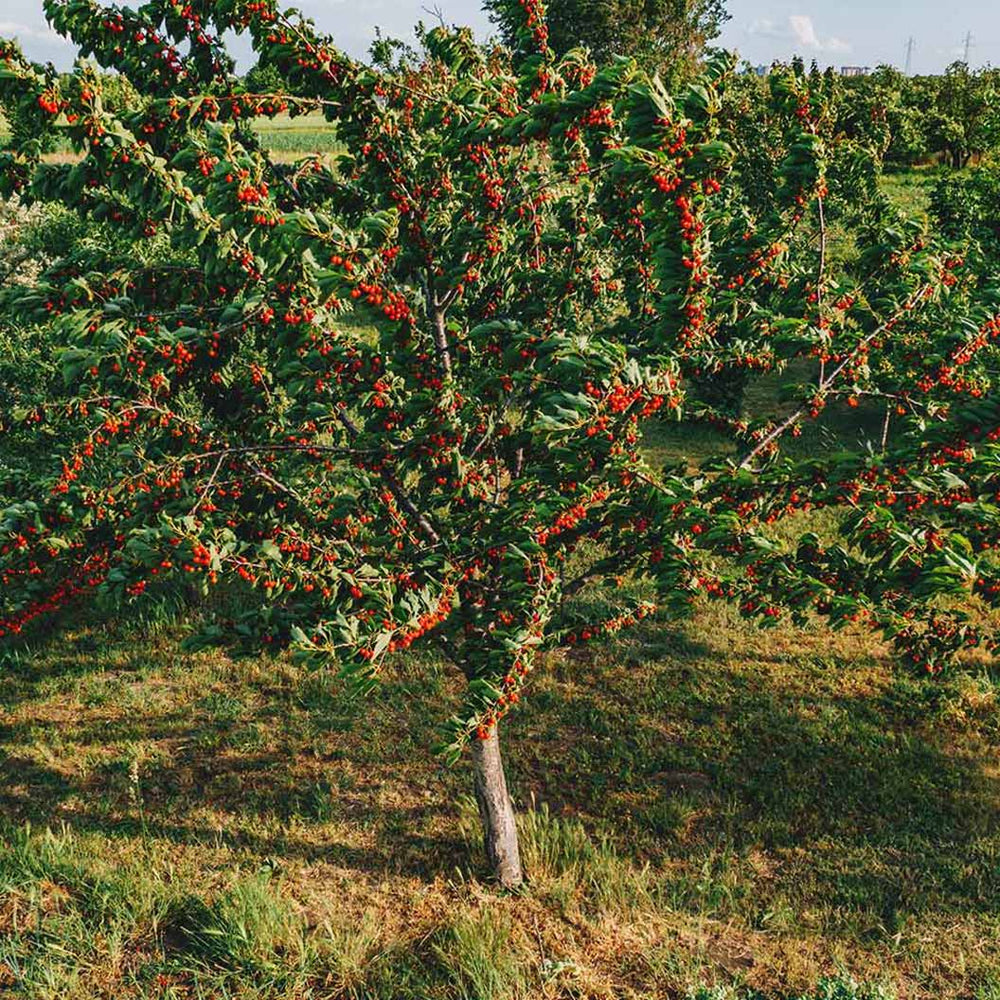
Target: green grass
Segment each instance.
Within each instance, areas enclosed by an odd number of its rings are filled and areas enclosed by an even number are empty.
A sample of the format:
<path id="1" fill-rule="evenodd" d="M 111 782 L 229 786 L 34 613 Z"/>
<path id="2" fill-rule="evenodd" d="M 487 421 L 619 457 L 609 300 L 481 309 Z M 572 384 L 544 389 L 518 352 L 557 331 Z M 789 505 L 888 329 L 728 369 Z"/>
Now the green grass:
<path id="1" fill-rule="evenodd" d="M 254 121 L 253 130 L 259 137 L 264 148 L 279 162 L 289 162 L 312 155 L 325 157 L 336 156 L 346 149 L 337 136 L 336 125 L 328 123 L 322 116 L 311 114 L 294 118 L 284 115 L 271 119 L 259 119 Z M 52 154 L 48 154 L 50 159 L 77 158 L 77 154 L 73 153 L 68 142 L 61 138 L 56 141 Z M 0 145 L 9 141 L 9 132 L 5 120 L 0 115 Z"/>
<path id="2" fill-rule="evenodd" d="M 336 126 L 329 123 L 320 115 L 306 115 L 294 118 L 279 116 L 272 120 L 261 119 L 254 123 L 254 129 L 260 137 L 264 147 L 273 153 L 290 156 L 294 154 L 301 156 L 312 154 L 337 153 L 342 152 L 345 148 L 337 137 Z"/>
<path id="3" fill-rule="evenodd" d="M 434 724 L 459 688 L 443 662 L 413 655 L 396 663 L 384 686 L 367 702 L 349 699 L 330 675 L 306 672 L 283 658 L 233 660 L 219 653 L 183 654 L 174 630 L 85 624 L 8 662 L 0 679 L 3 732 L 1 807 L 6 818 L 0 854 L 0 983 L 31 998 L 153 997 L 326 998 L 682 997 L 704 986 L 761 991 L 768 997 L 808 996 L 822 977 L 847 973 L 910 997 L 993 998 L 1000 983 L 1000 872 L 998 679 L 984 667 L 942 683 L 902 675 L 871 638 L 784 629 L 762 635 L 725 608 L 712 607 L 684 626 L 659 623 L 616 644 L 551 655 L 525 707 L 505 729 L 510 780 L 521 809 L 523 851 L 532 882 L 523 894 L 503 897 L 484 883 L 467 764 L 448 770 L 429 754 Z"/>
<path id="4" fill-rule="evenodd" d="M 931 165 L 885 174 L 882 179 L 882 190 L 900 209 L 928 221 L 931 191 L 940 180 L 952 172 L 947 168 L 936 165 Z"/>

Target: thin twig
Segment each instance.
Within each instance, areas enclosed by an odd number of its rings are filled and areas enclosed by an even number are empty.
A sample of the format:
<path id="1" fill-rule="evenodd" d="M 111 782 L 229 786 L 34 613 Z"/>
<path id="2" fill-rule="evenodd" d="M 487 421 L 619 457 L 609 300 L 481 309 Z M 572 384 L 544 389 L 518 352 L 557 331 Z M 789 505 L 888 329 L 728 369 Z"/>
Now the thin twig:
<path id="1" fill-rule="evenodd" d="M 818 325 L 821 332 L 823 329 L 823 288 L 825 276 L 827 249 L 827 233 L 823 197 L 817 195 L 817 203 L 820 227 L 819 240 L 819 259 L 816 290 L 817 296 Z M 825 370 L 826 364 L 825 357 L 820 358 L 819 382 L 822 383 L 825 379 Z"/>
<path id="2" fill-rule="evenodd" d="M 859 352 L 870 344 L 876 337 L 890 329 L 895 322 L 925 296 L 932 286 L 924 286 L 919 292 L 914 294 L 892 318 L 886 321 L 860 341 L 858 345 L 825 377 L 818 387 L 818 395 L 826 394 L 832 384 L 853 361 Z M 740 469 L 750 469 L 755 459 L 802 419 L 810 404 L 803 404 L 762 439 L 742 461 L 739 466 Z"/>
<path id="3" fill-rule="evenodd" d="M 403 487 L 389 470 L 383 466 L 379 469 L 381 477 L 388 487 L 397 501 L 413 517 L 429 539 L 436 545 L 441 544 L 441 537 L 428 520 L 418 509 Z M 344 411 L 338 411 L 338 419 L 353 437 L 358 437 L 361 433 L 360 429 Z"/>
<path id="4" fill-rule="evenodd" d="M 216 480 L 225 458 L 224 454 L 220 455 L 208 482 L 204 487 L 197 501 L 190 512 L 191 516 L 196 514 L 201 505 L 208 496 Z"/>

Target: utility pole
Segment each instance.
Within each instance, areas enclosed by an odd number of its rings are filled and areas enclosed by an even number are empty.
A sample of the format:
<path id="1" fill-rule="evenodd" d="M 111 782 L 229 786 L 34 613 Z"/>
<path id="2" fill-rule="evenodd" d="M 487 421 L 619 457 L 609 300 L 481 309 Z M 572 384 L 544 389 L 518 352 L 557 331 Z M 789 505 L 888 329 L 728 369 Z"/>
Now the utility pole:
<path id="1" fill-rule="evenodd" d="M 915 46 L 915 39 L 911 36 L 910 36 L 906 45 L 906 51 L 905 74 L 908 78 L 911 74 L 912 64 L 912 59 Z"/>
<path id="2" fill-rule="evenodd" d="M 973 43 L 973 35 L 970 30 L 966 35 L 964 41 L 964 56 L 963 60 L 967 67 L 969 65 L 970 53 Z"/>

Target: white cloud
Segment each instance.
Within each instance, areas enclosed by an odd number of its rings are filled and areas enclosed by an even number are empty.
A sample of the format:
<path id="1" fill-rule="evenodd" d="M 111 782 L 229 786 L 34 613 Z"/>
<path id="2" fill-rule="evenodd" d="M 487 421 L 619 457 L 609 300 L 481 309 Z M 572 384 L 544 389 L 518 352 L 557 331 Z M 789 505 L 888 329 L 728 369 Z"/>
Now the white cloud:
<path id="1" fill-rule="evenodd" d="M 0 38 L 7 37 L 16 37 L 20 39 L 28 39 L 50 43 L 56 43 L 69 44 L 68 40 L 64 38 L 48 27 L 37 27 L 13 21 L 0 21 Z"/>
<path id="2" fill-rule="evenodd" d="M 810 16 L 797 14 L 788 16 L 786 23 L 779 23 L 769 18 L 759 18 L 752 23 L 748 30 L 752 35 L 789 41 L 801 49 L 821 52 L 842 53 L 851 51 L 850 43 L 836 36 L 824 38 L 819 35 Z"/>
<path id="3" fill-rule="evenodd" d="M 807 48 L 819 49 L 823 47 L 810 17 L 803 15 L 791 15 L 788 20 L 792 35 L 797 43 Z"/>

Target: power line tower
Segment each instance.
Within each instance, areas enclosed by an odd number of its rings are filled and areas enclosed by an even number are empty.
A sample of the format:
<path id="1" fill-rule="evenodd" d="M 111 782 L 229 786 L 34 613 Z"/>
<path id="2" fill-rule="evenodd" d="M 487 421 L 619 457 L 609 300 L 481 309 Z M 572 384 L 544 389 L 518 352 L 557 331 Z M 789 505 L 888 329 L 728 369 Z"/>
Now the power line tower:
<path id="1" fill-rule="evenodd" d="M 915 46 L 915 39 L 911 36 L 910 36 L 906 45 L 905 76 L 910 76 L 912 68 L 912 59 Z"/>
<path id="2" fill-rule="evenodd" d="M 968 67 L 970 58 L 970 52 L 973 45 L 973 35 L 970 30 L 966 35 L 964 41 L 964 54 L 963 61 Z"/>

